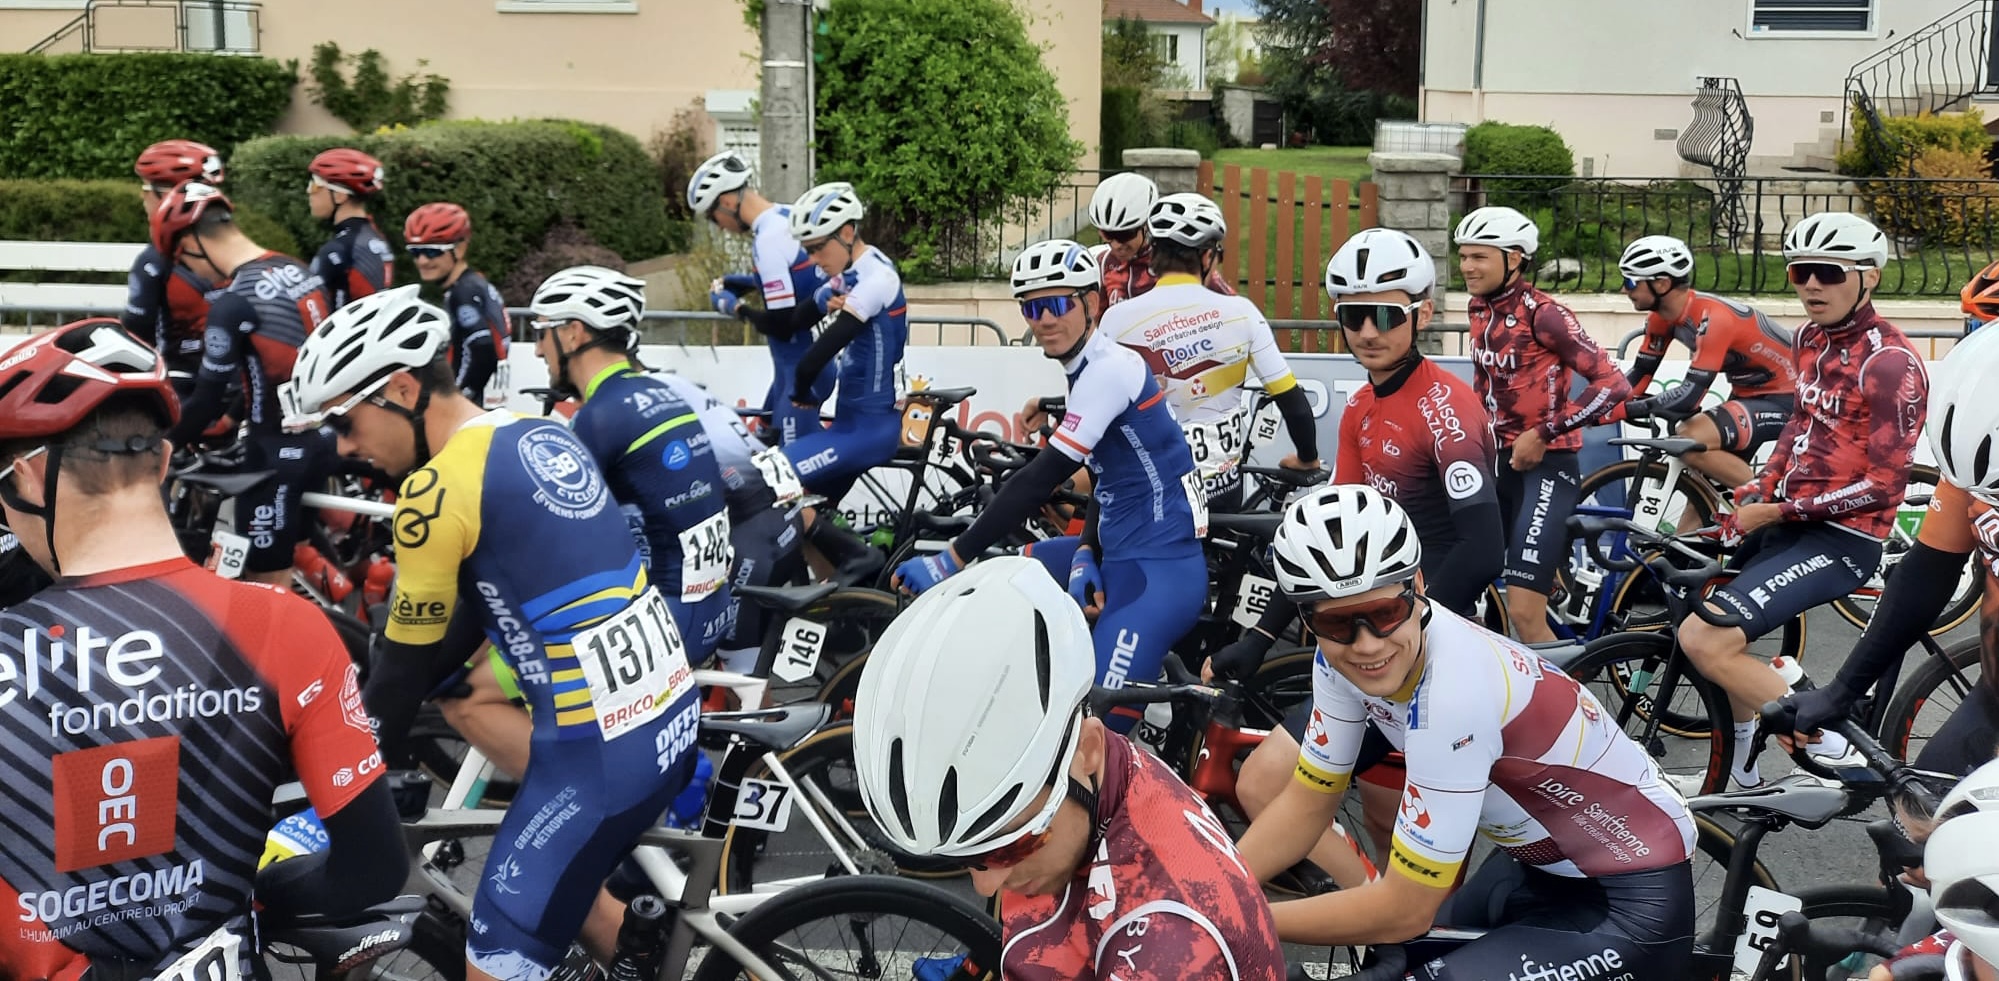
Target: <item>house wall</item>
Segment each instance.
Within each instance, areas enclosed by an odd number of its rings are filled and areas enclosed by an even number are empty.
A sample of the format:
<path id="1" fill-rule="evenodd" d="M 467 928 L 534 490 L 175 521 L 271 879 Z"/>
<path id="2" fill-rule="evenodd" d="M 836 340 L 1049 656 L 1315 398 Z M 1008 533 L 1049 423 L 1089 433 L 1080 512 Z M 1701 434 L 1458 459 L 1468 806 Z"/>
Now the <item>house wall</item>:
<path id="1" fill-rule="evenodd" d="M 1204 91 L 1206 87 L 1206 75 L 1204 29 L 1201 25 L 1147 23 L 1148 33 L 1161 37 L 1178 38 L 1177 52 L 1172 61 L 1173 67 L 1184 74 L 1188 91 Z"/>

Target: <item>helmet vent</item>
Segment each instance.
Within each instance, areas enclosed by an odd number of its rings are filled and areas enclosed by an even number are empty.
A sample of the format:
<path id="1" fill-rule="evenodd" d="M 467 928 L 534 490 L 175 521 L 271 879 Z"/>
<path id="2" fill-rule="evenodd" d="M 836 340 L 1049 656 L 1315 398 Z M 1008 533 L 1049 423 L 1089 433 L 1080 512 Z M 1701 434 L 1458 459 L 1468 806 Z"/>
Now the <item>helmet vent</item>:
<path id="1" fill-rule="evenodd" d="M 1989 434 L 1980 440 L 1973 462 L 1973 471 L 1976 475 L 1975 482 L 1981 484 L 1987 484 L 1991 478 L 1989 467 L 1991 463 L 1992 439 Z"/>
<path id="2" fill-rule="evenodd" d="M 1022 785 L 1016 781 L 995 804 L 980 814 L 968 827 L 961 840 L 972 840 L 986 836 L 989 830 L 1001 821 L 1014 813 L 1016 802 L 1022 793 Z M 957 814 L 956 806 L 946 808 L 946 814 Z"/>
<path id="3" fill-rule="evenodd" d="M 958 788 L 958 770 L 955 766 L 947 769 L 939 791 L 938 805 L 940 824 L 938 830 L 939 841 L 953 841 L 955 827 L 959 813 Z"/>
<path id="4" fill-rule="evenodd" d="M 1037 609 L 1034 615 L 1035 639 L 1035 662 L 1037 690 L 1044 713 L 1048 710 L 1051 696 L 1052 660 L 1051 645 L 1046 620 Z"/>
<path id="5" fill-rule="evenodd" d="M 1946 409 L 1940 428 L 1941 439 L 1937 441 L 1937 450 L 1945 467 L 1954 473 L 1958 470 L 1952 452 L 1954 445 L 1952 437 L 1952 431 L 1954 427 L 1955 404 Z"/>
<path id="6" fill-rule="evenodd" d="M 898 823 L 905 838 L 914 839 L 915 835 L 908 801 L 903 739 L 896 739 L 890 744 L 889 775 L 890 801 L 895 819 Z"/>

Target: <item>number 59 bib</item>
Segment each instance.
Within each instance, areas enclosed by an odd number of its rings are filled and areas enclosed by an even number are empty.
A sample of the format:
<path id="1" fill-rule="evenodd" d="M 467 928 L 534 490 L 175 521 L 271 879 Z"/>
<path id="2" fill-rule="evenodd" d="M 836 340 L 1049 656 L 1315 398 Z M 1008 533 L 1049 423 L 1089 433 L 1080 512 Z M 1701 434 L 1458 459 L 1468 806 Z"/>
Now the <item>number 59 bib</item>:
<path id="1" fill-rule="evenodd" d="M 650 586 L 644 593 L 619 613 L 578 634 L 572 640 L 573 651 L 585 675 L 601 738 L 608 742 L 646 726 L 693 688 L 693 675 L 685 656 L 684 644 L 663 598 Z"/>

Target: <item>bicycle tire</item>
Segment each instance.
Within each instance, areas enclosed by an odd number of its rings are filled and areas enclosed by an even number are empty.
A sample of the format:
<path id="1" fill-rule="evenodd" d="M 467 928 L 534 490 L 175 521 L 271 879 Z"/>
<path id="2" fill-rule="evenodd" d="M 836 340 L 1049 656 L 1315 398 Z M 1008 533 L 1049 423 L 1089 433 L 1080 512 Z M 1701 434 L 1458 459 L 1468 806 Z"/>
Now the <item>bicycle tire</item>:
<path id="1" fill-rule="evenodd" d="M 1703 813 L 1692 813 L 1696 834 L 1696 855 L 1706 857 L 1725 876 L 1737 839 L 1737 833 Z M 1750 863 L 1751 884 L 1775 891 L 1780 891 L 1777 881 L 1758 857 Z M 1694 876 L 1697 906 L 1702 892 L 1703 870 L 1696 856 Z M 1712 924 L 1700 921 L 1704 911 L 1697 909 L 1695 938 L 1705 937 Z"/>
<path id="2" fill-rule="evenodd" d="M 1794 896 L 1802 903 L 1802 913 L 1811 921 L 1836 918 L 1855 918 L 1868 921 L 1870 926 L 1893 928 L 1899 925 L 1899 915 L 1905 906 L 1899 908 L 1887 887 L 1852 884 L 1801 888 Z M 1830 977 L 1833 968 L 1842 964 L 1853 951 L 1835 947 L 1807 946 L 1801 966 L 1796 955 L 1792 959 L 1793 972 L 1800 972 L 1803 979 L 1822 979 Z M 1864 965 L 1855 976 L 1865 976 L 1867 969 Z M 1851 969 L 1842 967 L 1842 977 Z"/>
<path id="3" fill-rule="evenodd" d="M 774 705 L 805 701 L 826 701 L 827 687 L 847 674 L 850 666 L 865 659 L 866 654 L 902 607 L 902 601 L 894 594 L 862 587 L 840 589 L 793 616 L 827 626 L 826 637 L 811 676 L 796 683 L 786 683 L 772 678 L 768 701 Z M 852 673 L 854 679 L 847 694 L 849 698 L 858 687 L 858 672 L 856 668 Z"/>
<path id="4" fill-rule="evenodd" d="M 1603 685 L 1612 698 L 1596 697 L 1602 708 L 1619 718 L 1619 724 L 1667 773 L 1700 775 L 1699 794 L 1719 792 L 1728 778 L 1732 733 L 1732 711 L 1724 691 L 1694 671 L 1683 655 L 1680 675 L 1666 701 L 1673 702 L 1681 685 L 1689 686 L 1704 708 L 1708 731 L 1689 740 L 1707 742 L 1705 758 L 1697 751 L 1669 768 L 1663 761 L 1668 753 L 1662 738 L 1631 733 L 1631 723 L 1650 723 L 1651 710 L 1646 706 L 1659 704 L 1659 697 L 1630 691 L 1627 666 L 1641 661 L 1655 670 L 1674 654 L 1672 636 L 1654 631 L 1629 631 L 1603 636 L 1591 642 L 1567 673 L 1583 686 Z M 1671 712 L 1661 715 L 1660 731 L 1671 733 L 1666 721 Z"/>
<path id="5" fill-rule="evenodd" d="M 937 929 L 956 946 L 950 953 L 965 953 L 979 969 L 978 978 L 999 978 L 1001 932 L 998 922 L 957 896 L 930 884 L 892 877 L 864 876 L 832 878 L 790 889 L 746 914 L 729 930 L 731 936 L 768 961 L 783 960 L 781 940 L 788 934 L 823 920 L 847 920 L 842 932 L 851 937 L 860 929 L 855 917 L 900 916 Z M 695 981 L 726 981 L 747 976 L 738 964 L 710 949 L 693 975 Z M 815 974 L 825 977 L 823 955 L 811 961 L 821 968 Z M 872 977 L 904 976 L 891 971 L 873 971 Z"/>
<path id="6" fill-rule="evenodd" d="M 816 780 L 814 784 L 839 809 L 880 857 L 893 862 L 895 874 L 942 878 L 960 875 L 964 870 L 947 859 L 912 855 L 900 851 L 874 833 L 856 781 L 837 781 L 838 769 L 843 763 L 850 774 L 853 766 L 853 728 L 850 721 L 826 726 L 778 755 L 780 762 L 795 781 Z M 723 835 L 724 846 L 716 890 L 723 895 L 752 891 L 756 854 L 761 850 L 768 854 L 770 836 L 763 832 L 731 825 Z M 823 847 L 809 823 L 794 813 L 792 833 Z M 760 759 L 744 774 L 750 779 L 770 780 L 771 772 Z M 838 867 L 830 851 L 821 859 L 808 859 L 812 864 L 830 869 Z"/>
<path id="7" fill-rule="evenodd" d="M 1896 689 L 1882 716 L 1879 735 L 1886 749 L 1898 759 L 1911 760 L 1920 754 L 1920 746 L 1912 753 L 1911 743 L 1914 739 L 1918 718 L 1931 700 L 1941 691 L 1949 691 L 1956 699 L 1956 703 L 1946 707 L 1953 710 L 1975 685 L 1982 683 L 1981 640 L 1975 637 L 1962 640 L 1945 649 L 1942 657 L 1927 656 Z M 1980 677 L 1974 677 L 1967 672 L 1980 667 Z"/>
<path id="8" fill-rule="evenodd" d="M 1982 590 L 1982 575 L 1978 563 L 1966 563 L 1950 602 L 1929 629 L 1930 636 L 1939 637 L 1968 621 L 1977 609 Z M 1874 599 L 1880 592 L 1879 588 L 1871 590 L 1872 596 L 1862 594 L 1867 588 L 1864 583 L 1862 589 L 1832 601 L 1831 605 L 1836 613 L 1853 625 L 1864 629 L 1871 619 Z M 1908 484 L 1913 485 L 1922 484 L 1934 488 L 1944 480 L 1937 468 L 1926 464 L 1915 464 L 1911 469 Z M 1884 553 L 1881 578 L 1884 585 L 1903 553 Z"/>
<path id="9" fill-rule="evenodd" d="M 1621 495 L 1621 506 L 1632 510 L 1637 500 L 1637 490 L 1630 485 L 1634 476 L 1640 473 L 1641 460 L 1623 460 L 1602 467 L 1585 476 L 1579 486 L 1579 501 L 1587 502 L 1613 484 L 1621 482 L 1627 485 Z M 1722 502 L 1719 494 L 1708 480 L 1689 466 L 1683 469 L 1675 489 L 1689 504 L 1697 507 L 1697 514 L 1702 525 L 1711 523 L 1713 516 L 1722 509 Z"/>

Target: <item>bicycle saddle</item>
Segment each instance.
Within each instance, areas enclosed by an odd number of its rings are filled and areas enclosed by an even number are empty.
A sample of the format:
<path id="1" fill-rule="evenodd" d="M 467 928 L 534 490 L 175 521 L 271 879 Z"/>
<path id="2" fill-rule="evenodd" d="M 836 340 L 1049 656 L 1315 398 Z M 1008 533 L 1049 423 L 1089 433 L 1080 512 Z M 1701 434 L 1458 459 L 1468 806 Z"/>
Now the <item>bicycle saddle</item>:
<path id="1" fill-rule="evenodd" d="M 796 614 L 812 606 L 838 590 L 840 585 L 831 581 L 809 585 L 773 587 L 744 585 L 733 587 L 733 594 L 765 608 L 789 614 Z"/>
<path id="2" fill-rule="evenodd" d="M 802 703 L 749 712 L 702 713 L 700 724 L 703 742 L 719 744 L 726 742 L 721 737 L 738 736 L 766 750 L 777 751 L 791 747 L 825 723 L 831 713 L 831 707 L 822 703 Z"/>
<path id="3" fill-rule="evenodd" d="M 1559 669 L 1567 671 L 1573 663 L 1586 650 L 1586 644 L 1576 641 L 1559 639 L 1551 641 L 1528 644 L 1527 646 L 1545 660 Z"/>
<path id="4" fill-rule="evenodd" d="M 1642 438 L 1638 437 L 1617 437 L 1608 441 L 1613 445 L 1624 446 L 1632 446 L 1656 450 L 1670 456 L 1680 457 L 1689 452 L 1698 452 L 1706 449 L 1705 444 L 1692 439 L 1677 437 Z"/>
<path id="5" fill-rule="evenodd" d="M 974 519 L 969 516 L 941 516 L 919 511 L 911 514 L 912 530 L 919 535 L 928 538 L 954 538 L 970 528 Z"/>
<path id="6" fill-rule="evenodd" d="M 189 484 L 211 488 L 226 497 L 235 497 L 256 487 L 274 476 L 275 471 L 265 470 L 237 473 L 213 473 L 198 471 L 179 474 L 176 479 Z"/>
<path id="7" fill-rule="evenodd" d="M 1210 531 L 1221 530 L 1266 542 L 1274 538 L 1284 516 L 1278 513 L 1223 514 L 1211 513 L 1209 517 Z"/>
<path id="8" fill-rule="evenodd" d="M 1748 810 L 1779 814 L 1809 828 L 1821 827 L 1842 812 L 1848 802 L 1848 795 L 1842 787 L 1828 786 L 1810 775 L 1794 774 L 1763 787 L 1699 796 L 1688 801 L 1689 809 L 1696 812 L 1720 810 Z"/>
<path id="9" fill-rule="evenodd" d="M 965 401 L 977 393 L 977 389 L 973 387 L 961 387 L 959 388 L 932 389 L 910 392 L 907 397 L 909 400 L 930 403 L 941 409 Z"/>
<path id="10" fill-rule="evenodd" d="M 337 972 L 345 972 L 382 956 L 407 947 L 415 935 L 414 924 L 424 907 L 424 898 L 414 895 L 404 895 L 360 912 L 339 917 L 305 915 L 270 933 L 270 939 L 299 949 L 309 955 L 315 963 Z"/>

